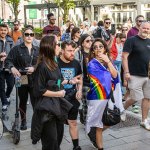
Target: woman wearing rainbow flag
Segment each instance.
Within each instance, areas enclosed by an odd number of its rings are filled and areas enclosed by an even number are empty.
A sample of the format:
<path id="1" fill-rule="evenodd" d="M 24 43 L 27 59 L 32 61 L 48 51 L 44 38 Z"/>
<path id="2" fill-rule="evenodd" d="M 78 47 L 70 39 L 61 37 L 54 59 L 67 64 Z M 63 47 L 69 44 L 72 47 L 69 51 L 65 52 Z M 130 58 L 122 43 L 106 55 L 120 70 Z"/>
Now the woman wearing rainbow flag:
<path id="1" fill-rule="evenodd" d="M 116 84 L 114 82 L 112 85 L 112 81 L 117 82 L 119 81 L 115 80 L 116 78 L 117 80 L 117 71 L 113 65 L 110 59 L 109 60 L 108 49 L 107 44 L 101 39 L 95 39 L 95 40 L 92 44 L 90 54 L 90 61 L 88 64 L 88 73 L 90 80 L 90 89 L 87 96 L 88 102 L 88 111 L 87 118 L 86 129 L 87 133 L 89 133 L 91 129 L 91 127 L 96 127 L 96 144 L 98 148 L 98 150 L 103 150 L 103 143 L 102 136 L 102 132 L 105 127 L 103 124 L 102 119 L 103 113 L 107 103 L 110 98 L 110 94 L 112 89 L 112 86 Z"/>

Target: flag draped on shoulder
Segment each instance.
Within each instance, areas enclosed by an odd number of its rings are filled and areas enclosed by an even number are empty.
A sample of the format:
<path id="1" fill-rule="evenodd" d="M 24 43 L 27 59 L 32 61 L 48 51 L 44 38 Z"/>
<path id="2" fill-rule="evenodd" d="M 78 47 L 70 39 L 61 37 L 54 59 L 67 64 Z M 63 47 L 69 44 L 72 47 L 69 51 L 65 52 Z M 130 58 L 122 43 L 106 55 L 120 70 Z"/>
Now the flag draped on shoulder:
<path id="1" fill-rule="evenodd" d="M 89 100 L 103 100 L 110 99 L 110 95 L 112 88 L 114 88 L 116 84 L 117 83 L 119 82 L 118 77 L 115 79 L 112 78 L 110 73 L 105 66 L 102 65 L 99 61 L 94 58 L 94 59 L 91 60 L 88 64 L 88 73 L 90 80 L 90 89 L 88 93 L 87 98 Z"/>

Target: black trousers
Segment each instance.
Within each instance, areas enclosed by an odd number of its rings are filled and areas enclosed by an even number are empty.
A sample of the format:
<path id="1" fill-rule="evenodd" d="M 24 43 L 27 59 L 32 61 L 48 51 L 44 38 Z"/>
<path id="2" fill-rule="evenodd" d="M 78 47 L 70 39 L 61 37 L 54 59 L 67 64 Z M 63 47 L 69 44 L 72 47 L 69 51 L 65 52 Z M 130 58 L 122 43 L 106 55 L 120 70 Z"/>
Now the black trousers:
<path id="1" fill-rule="evenodd" d="M 27 85 L 22 85 L 22 86 L 18 88 L 19 99 L 20 101 L 19 106 L 21 118 L 21 121 L 26 121 L 26 112 L 27 108 L 28 94 L 30 95 L 30 100 L 33 107 L 32 101 L 33 102 L 34 99 L 33 94 L 33 88 Z"/>
<path id="2" fill-rule="evenodd" d="M 13 89 L 14 83 L 14 79 L 13 74 L 12 74 L 7 71 L 3 71 L 5 70 L 1 71 L 0 72 L 0 96 L 2 103 L 2 105 L 7 105 L 7 98 L 11 96 L 10 95 Z M 6 82 L 7 88 L 5 88 L 5 80 Z"/>
<path id="3" fill-rule="evenodd" d="M 42 146 L 42 150 L 60 150 L 60 145 L 62 141 L 64 132 L 64 126 L 63 122 L 60 122 L 56 120 L 53 120 L 46 122 L 43 127 L 41 138 Z"/>

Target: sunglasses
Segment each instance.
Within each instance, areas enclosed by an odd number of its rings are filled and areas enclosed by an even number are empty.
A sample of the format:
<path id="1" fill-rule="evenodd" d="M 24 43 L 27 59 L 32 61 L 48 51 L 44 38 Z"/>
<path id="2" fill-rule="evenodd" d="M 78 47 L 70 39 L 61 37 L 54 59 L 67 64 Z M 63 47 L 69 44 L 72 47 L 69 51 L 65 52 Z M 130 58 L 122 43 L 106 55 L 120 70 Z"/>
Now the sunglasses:
<path id="1" fill-rule="evenodd" d="M 144 20 L 136 20 L 140 23 L 144 22 Z"/>
<path id="2" fill-rule="evenodd" d="M 93 49 L 96 50 L 103 49 L 105 47 L 102 45 L 98 46 L 94 46 Z"/>
<path id="3" fill-rule="evenodd" d="M 48 19 L 51 20 L 57 20 L 55 18 L 53 19 Z"/>
<path id="4" fill-rule="evenodd" d="M 33 37 L 34 37 L 34 33 L 24 33 L 25 37 L 30 37 L 28 36 Z"/>
<path id="5" fill-rule="evenodd" d="M 122 29 L 122 31 L 128 31 L 128 29 Z"/>
<path id="6" fill-rule="evenodd" d="M 104 22 L 107 24 L 111 24 L 111 22 Z"/>
<path id="7" fill-rule="evenodd" d="M 85 40 L 86 43 L 93 42 L 93 40 Z"/>

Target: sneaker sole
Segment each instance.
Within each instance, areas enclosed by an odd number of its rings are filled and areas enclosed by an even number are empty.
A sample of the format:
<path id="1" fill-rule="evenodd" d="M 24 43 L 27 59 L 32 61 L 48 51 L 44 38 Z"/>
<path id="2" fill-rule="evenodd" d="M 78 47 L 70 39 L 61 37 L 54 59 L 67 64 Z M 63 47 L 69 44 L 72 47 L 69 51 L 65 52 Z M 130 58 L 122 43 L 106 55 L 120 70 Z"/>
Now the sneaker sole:
<path id="1" fill-rule="evenodd" d="M 140 126 L 149 131 L 150 131 L 150 129 L 147 129 L 145 126 L 145 125 L 140 124 Z"/>

